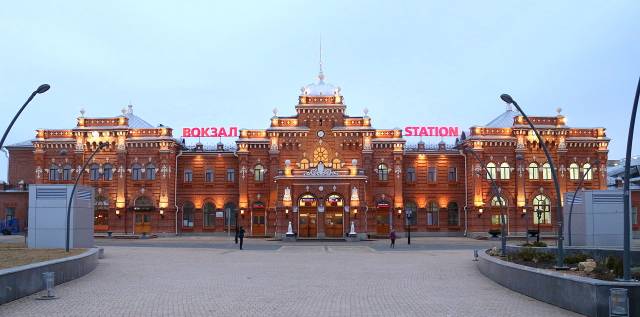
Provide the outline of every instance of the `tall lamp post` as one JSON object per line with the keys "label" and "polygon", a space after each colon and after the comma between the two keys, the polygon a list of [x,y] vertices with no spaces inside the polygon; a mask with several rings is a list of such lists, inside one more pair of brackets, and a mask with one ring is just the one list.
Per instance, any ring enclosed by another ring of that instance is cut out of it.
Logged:
{"label": "tall lamp post", "polygon": [[0,149],[2,149],[9,132],[17,119],[22,112],[35,96],[37,94],[41,94],[45,92],[50,89],[50,85],[46,84],[43,84],[38,87],[30,96],[16,114],[5,131],[0,142]]}
{"label": "tall lamp post", "polygon": [[499,97],[505,102],[514,105],[522,115],[534,132],[543,150],[549,164],[550,164],[552,177],[554,182],[558,214],[558,232],[557,243],[558,255],[555,269],[567,269],[564,263],[565,253],[564,255],[563,228],[563,217],[561,197],[560,188],[556,170],[551,156],[546,146],[544,141],[535,127],[514,99],[509,94],[503,94]]}
{"label": "tall lamp post", "polygon": [[407,221],[408,225],[408,239],[407,241],[409,246],[411,243],[411,224],[412,220],[413,212],[410,208],[409,210],[405,210],[406,214]]}
{"label": "tall lamp post", "polygon": [[[569,211],[568,220],[568,245],[572,247],[572,213],[573,207],[575,200],[575,198],[578,192],[582,186],[585,179],[586,179],[586,175],[591,171],[593,165],[590,165],[584,172],[580,179],[579,183],[572,197]],[[600,161],[596,159],[594,162],[594,165],[599,165]]]}
{"label": "tall lamp post", "polygon": [[76,188],[81,178],[83,173],[88,165],[96,154],[103,148],[108,146],[108,142],[99,142],[98,146],[84,163],[82,167],[75,180],[74,186],[72,188],[71,194],[69,198],[66,219],[66,232],[65,249],[68,253],[70,249],[70,220],[71,208]]}
{"label": "tall lamp post", "polygon": [[504,207],[505,202],[499,192],[498,187],[493,176],[493,174],[488,171],[484,162],[478,155],[475,151],[468,147],[464,147],[460,144],[457,146],[462,149],[462,151],[472,154],[474,158],[478,161],[482,168],[487,174],[491,183],[493,195],[499,199],[500,207],[501,236],[501,256],[506,256],[506,244],[507,240],[506,231],[506,217]]}
{"label": "tall lamp post", "polygon": [[623,189],[624,211],[624,240],[623,263],[623,278],[626,282],[630,280],[631,253],[630,250],[631,227],[630,218],[630,171],[631,155],[636,114],[637,113],[638,103],[640,96],[640,78],[639,78],[632,110],[629,129],[625,160],[624,184]]}

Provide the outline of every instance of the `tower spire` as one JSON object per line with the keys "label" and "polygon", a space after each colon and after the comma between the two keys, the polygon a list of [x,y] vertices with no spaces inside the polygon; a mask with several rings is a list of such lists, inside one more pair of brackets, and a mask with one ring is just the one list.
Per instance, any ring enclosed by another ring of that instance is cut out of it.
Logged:
{"label": "tower spire", "polygon": [[323,71],[322,52],[322,37],[320,34],[319,52],[319,70],[318,79],[321,81],[323,81],[325,77],[324,76]]}

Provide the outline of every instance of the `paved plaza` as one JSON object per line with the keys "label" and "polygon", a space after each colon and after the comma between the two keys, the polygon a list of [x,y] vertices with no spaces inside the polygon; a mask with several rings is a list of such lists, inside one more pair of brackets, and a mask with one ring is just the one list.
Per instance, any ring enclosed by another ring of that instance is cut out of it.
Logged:
{"label": "paved plaza", "polygon": [[[163,241],[170,247],[160,245],[161,239],[138,241],[149,246],[125,246],[132,241],[101,244],[123,244],[105,246],[105,255],[96,270],[81,278],[56,287],[59,299],[48,301],[36,300],[34,295],[0,306],[0,316],[528,316],[579,316],[572,313],[513,292],[485,278],[477,269],[470,250],[476,242],[471,240],[447,240],[454,238],[417,239],[410,250],[402,245],[407,241],[399,241],[400,250],[388,251],[385,241],[354,243],[301,242],[289,244],[249,239],[246,250],[236,250],[233,243],[225,239],[194,238],[185,239],[168,239]],[[444,250],[443,245],[460,243],[469,241],[468,250]],[[205,247],[197,242],[217,243],[219,247]]]}

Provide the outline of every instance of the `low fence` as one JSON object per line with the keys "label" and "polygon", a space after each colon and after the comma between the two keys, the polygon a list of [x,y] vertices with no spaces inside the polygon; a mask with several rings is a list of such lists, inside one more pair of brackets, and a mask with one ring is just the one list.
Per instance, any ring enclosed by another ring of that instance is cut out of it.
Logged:
{"label": "low fence", "polygon": [[81,254],[64,258],[41,262],[0,270],[0,305],[25,296],[31,295],[44,289],[42,273],[47,272],[55,272],[55,285],[61,284],[83,276],[95,269],[98,263],[99,252],[99,248],[92,248]]}

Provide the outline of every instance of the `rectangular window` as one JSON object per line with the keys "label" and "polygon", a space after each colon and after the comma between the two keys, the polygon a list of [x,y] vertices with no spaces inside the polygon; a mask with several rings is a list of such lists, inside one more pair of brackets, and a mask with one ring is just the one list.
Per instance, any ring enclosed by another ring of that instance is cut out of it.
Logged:
{"label": "rectangular window", "polygon": [[104,180],[111,181],[113,176],[112,168],[110,167],[104,167],[103,174],[103,176]]}
{"label": "rectangular window", "polygon": [[15,219],[15,207],[6,207],[5,210],[5,220],[9,221],[10,220]]}
{"label": "rectangular window", "polygon": [[227,182],[235,182],[235,170],[233,169],[227,169],[227,178],[226,176]]}
{"label": "rectangular window", "polygon": [[416,181],[416,176],[415,169],[413,168],[408,168],[406,174],[406,180],[408,183],[412,183]]}
{"label": "rectangular window", "polygon": [[448,176],[448,181],[452,182],[456,182],[457,180],[457,168],[455,167],[449,167]]}
{"label": "rectangular window", "polygon": [[49,179],[50,181],[54,181],[59,180],[58,169],[56,168],[50,168],[49,171]]}
{"label": "rectangular window", "polygon": [[436,167],[429,167],[428,170],[428,182],[431,183],[435,183],[437,180],[437,171]]}
{"label": "rectangular window", "polygon": [[71,171],[70,167],[65,167],[63,170],[63,180],[67,181],[71,179]]}
{"label": "rectangular window", "polygon": [[192,182],[193,174],[191,170],[185,170],[184,175],[184,182],[186,182],[188,183]]}
{"label": "rectangular window", "polygon": [[638,223],[638,208],[636,207],[632,207],[632,225],[637,225]]}
{"label": "rectangular window", "polygon": [[205,173],[205,182],[210,183],[214,182],[214,171],[211,169],[207,169]]}

